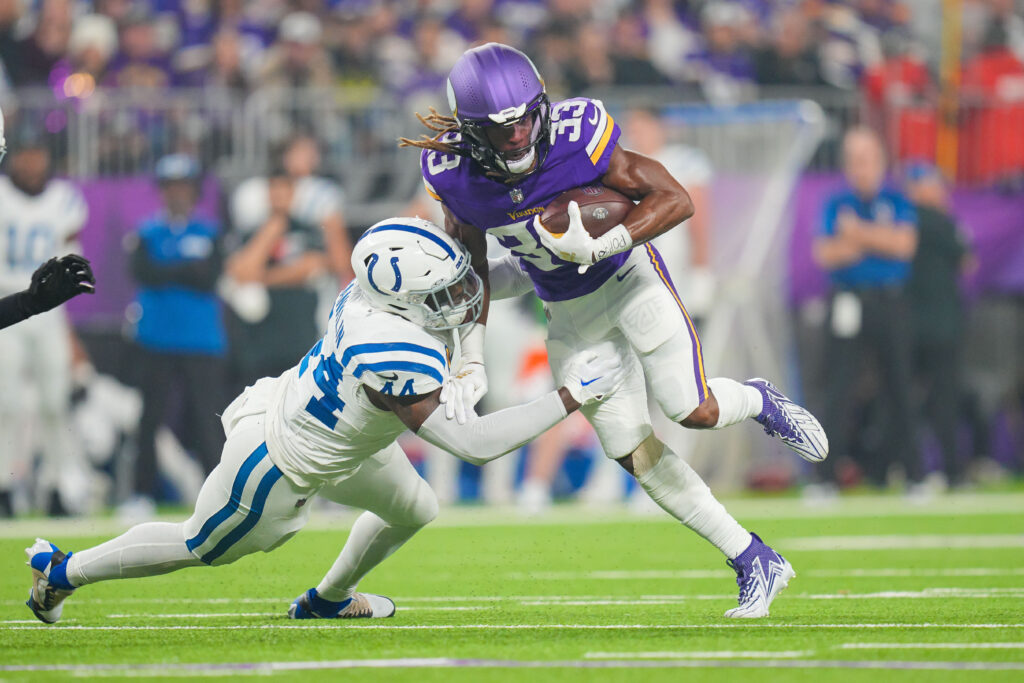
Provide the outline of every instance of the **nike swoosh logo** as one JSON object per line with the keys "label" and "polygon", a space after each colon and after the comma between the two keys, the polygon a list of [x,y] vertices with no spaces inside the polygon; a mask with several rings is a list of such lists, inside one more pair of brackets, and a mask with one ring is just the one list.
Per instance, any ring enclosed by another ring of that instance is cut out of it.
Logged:
{"label": "nike swoosh logo", "polygon": [[624,280],[629,274],[631,272],[638,266],[634,265],[625,272],[620,275],[616,275],[616,279],[620,282]]}
{"label": "nike swoosh logo", "polygon": [[581,381],[581,386],[587,386],[595,382],[601,378],[599,377],[586,381]]}
{"label": "nike swoosh logo", "polygon": [[595,110],[592,117],[589,121],[590,124],[593,125],[597,123],[600,117],[600,113],[595,108]]}
{"label": "nike swoosh logo", "polygon": [[397,373],[393,373],[389,376],[381,374],[380,377],[386,380],[387,381],[396,381],[398,378]]}

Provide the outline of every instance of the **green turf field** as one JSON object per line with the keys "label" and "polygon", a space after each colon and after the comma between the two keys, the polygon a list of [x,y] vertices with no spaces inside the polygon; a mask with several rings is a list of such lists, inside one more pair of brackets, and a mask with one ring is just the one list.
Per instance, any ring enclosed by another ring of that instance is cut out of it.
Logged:
{"label": "green turf field", "polygon": [[721,617],[735,602],[734,576],[716,550],[670,520],[562,507],[542,521],[522,521],[512,513],[473,507],[442,511],[441,517],[366,579],[362,588],[394,597],[399,609],[394,619],[350,622],[293,622],[284,617],[288,603],[303,590],[315,584],[341,547],[352,516],[318,516],[310,527],[272,554],[251,556],[227,567],[190,569],[170,576],[86,586],[67,602],[60,625],[38,624],[23,604],[30,581],[22,550],[38,533],[71,550],[105,539],[117,529],[111,521],[19,521],[1,526],[0,680],[66,680],[70,677],[144,677],[148,679],[264,675],[293,680],[536,681],[556,680],[725,681],[748,675],[770,680],[841,681],[1024,680],[1024,493],[950,496],[916,508],[895,497],[855,497],[823,510],[810,510],[796,499],[728,501],[733,514],[789,558],[798,574],[764,620],[736,622]]}

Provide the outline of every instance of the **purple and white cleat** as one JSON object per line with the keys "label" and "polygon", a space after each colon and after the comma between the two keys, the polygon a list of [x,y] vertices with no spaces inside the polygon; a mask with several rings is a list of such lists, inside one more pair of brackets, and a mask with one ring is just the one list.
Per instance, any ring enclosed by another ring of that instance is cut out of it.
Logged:
{"label": "purple and white cleat", "polygon": [[762,412],[754,419],[762,425],[766,434],[780,438],[788,447],[806,460],[812,462],[821,462],[828,456],[828,441],[826,433],[819,422],[809,411],[795,403],[783,394],[768,380],[761,378],[748,379],[744,384],[754,387],[762,394],[763,400]]}
{"label": "purple and white cleat", "polygon": [[727,564],[736,571],[739,589],[738,606],[725,612],[725,616],[731,618],[760,618],[769,616],[769,609],[773,600],[788,584],[795,575],[795,571],[788,561],[764,543],[757,535],[752,533],[752,540],[749,547],[733,560],[727,560]]}

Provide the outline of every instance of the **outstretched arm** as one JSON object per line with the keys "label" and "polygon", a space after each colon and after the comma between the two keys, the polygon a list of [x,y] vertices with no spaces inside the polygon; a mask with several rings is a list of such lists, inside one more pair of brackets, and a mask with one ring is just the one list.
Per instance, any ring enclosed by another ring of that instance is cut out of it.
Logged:
{"label": "outstretched arm", "polygon": [[440,388],[426,395],[401,397],[383,394],[363,385],[371,402],[379,408],[393,412],[410,429],[427,441],[470,463],[480,465],[519,448],[554,425],[582,405],[599,401],[618,387],[623,378],[622,367],[618,357],[602,358],[592,354],[578,360],[566,373],[565,385],[531,402],[480,416],[470,411],[465,424],[446,417],[440,401]]}

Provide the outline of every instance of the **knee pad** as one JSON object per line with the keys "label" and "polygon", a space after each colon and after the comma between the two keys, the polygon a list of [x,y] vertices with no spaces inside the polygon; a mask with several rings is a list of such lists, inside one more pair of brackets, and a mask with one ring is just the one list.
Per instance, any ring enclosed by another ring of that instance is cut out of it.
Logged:
{"label": "knee pad", "polygon": [[666,451],[665,445],[652,433],[638,445],[631,454],[633,466],[633,476],[638,479],[655,467],[661,459]]}

